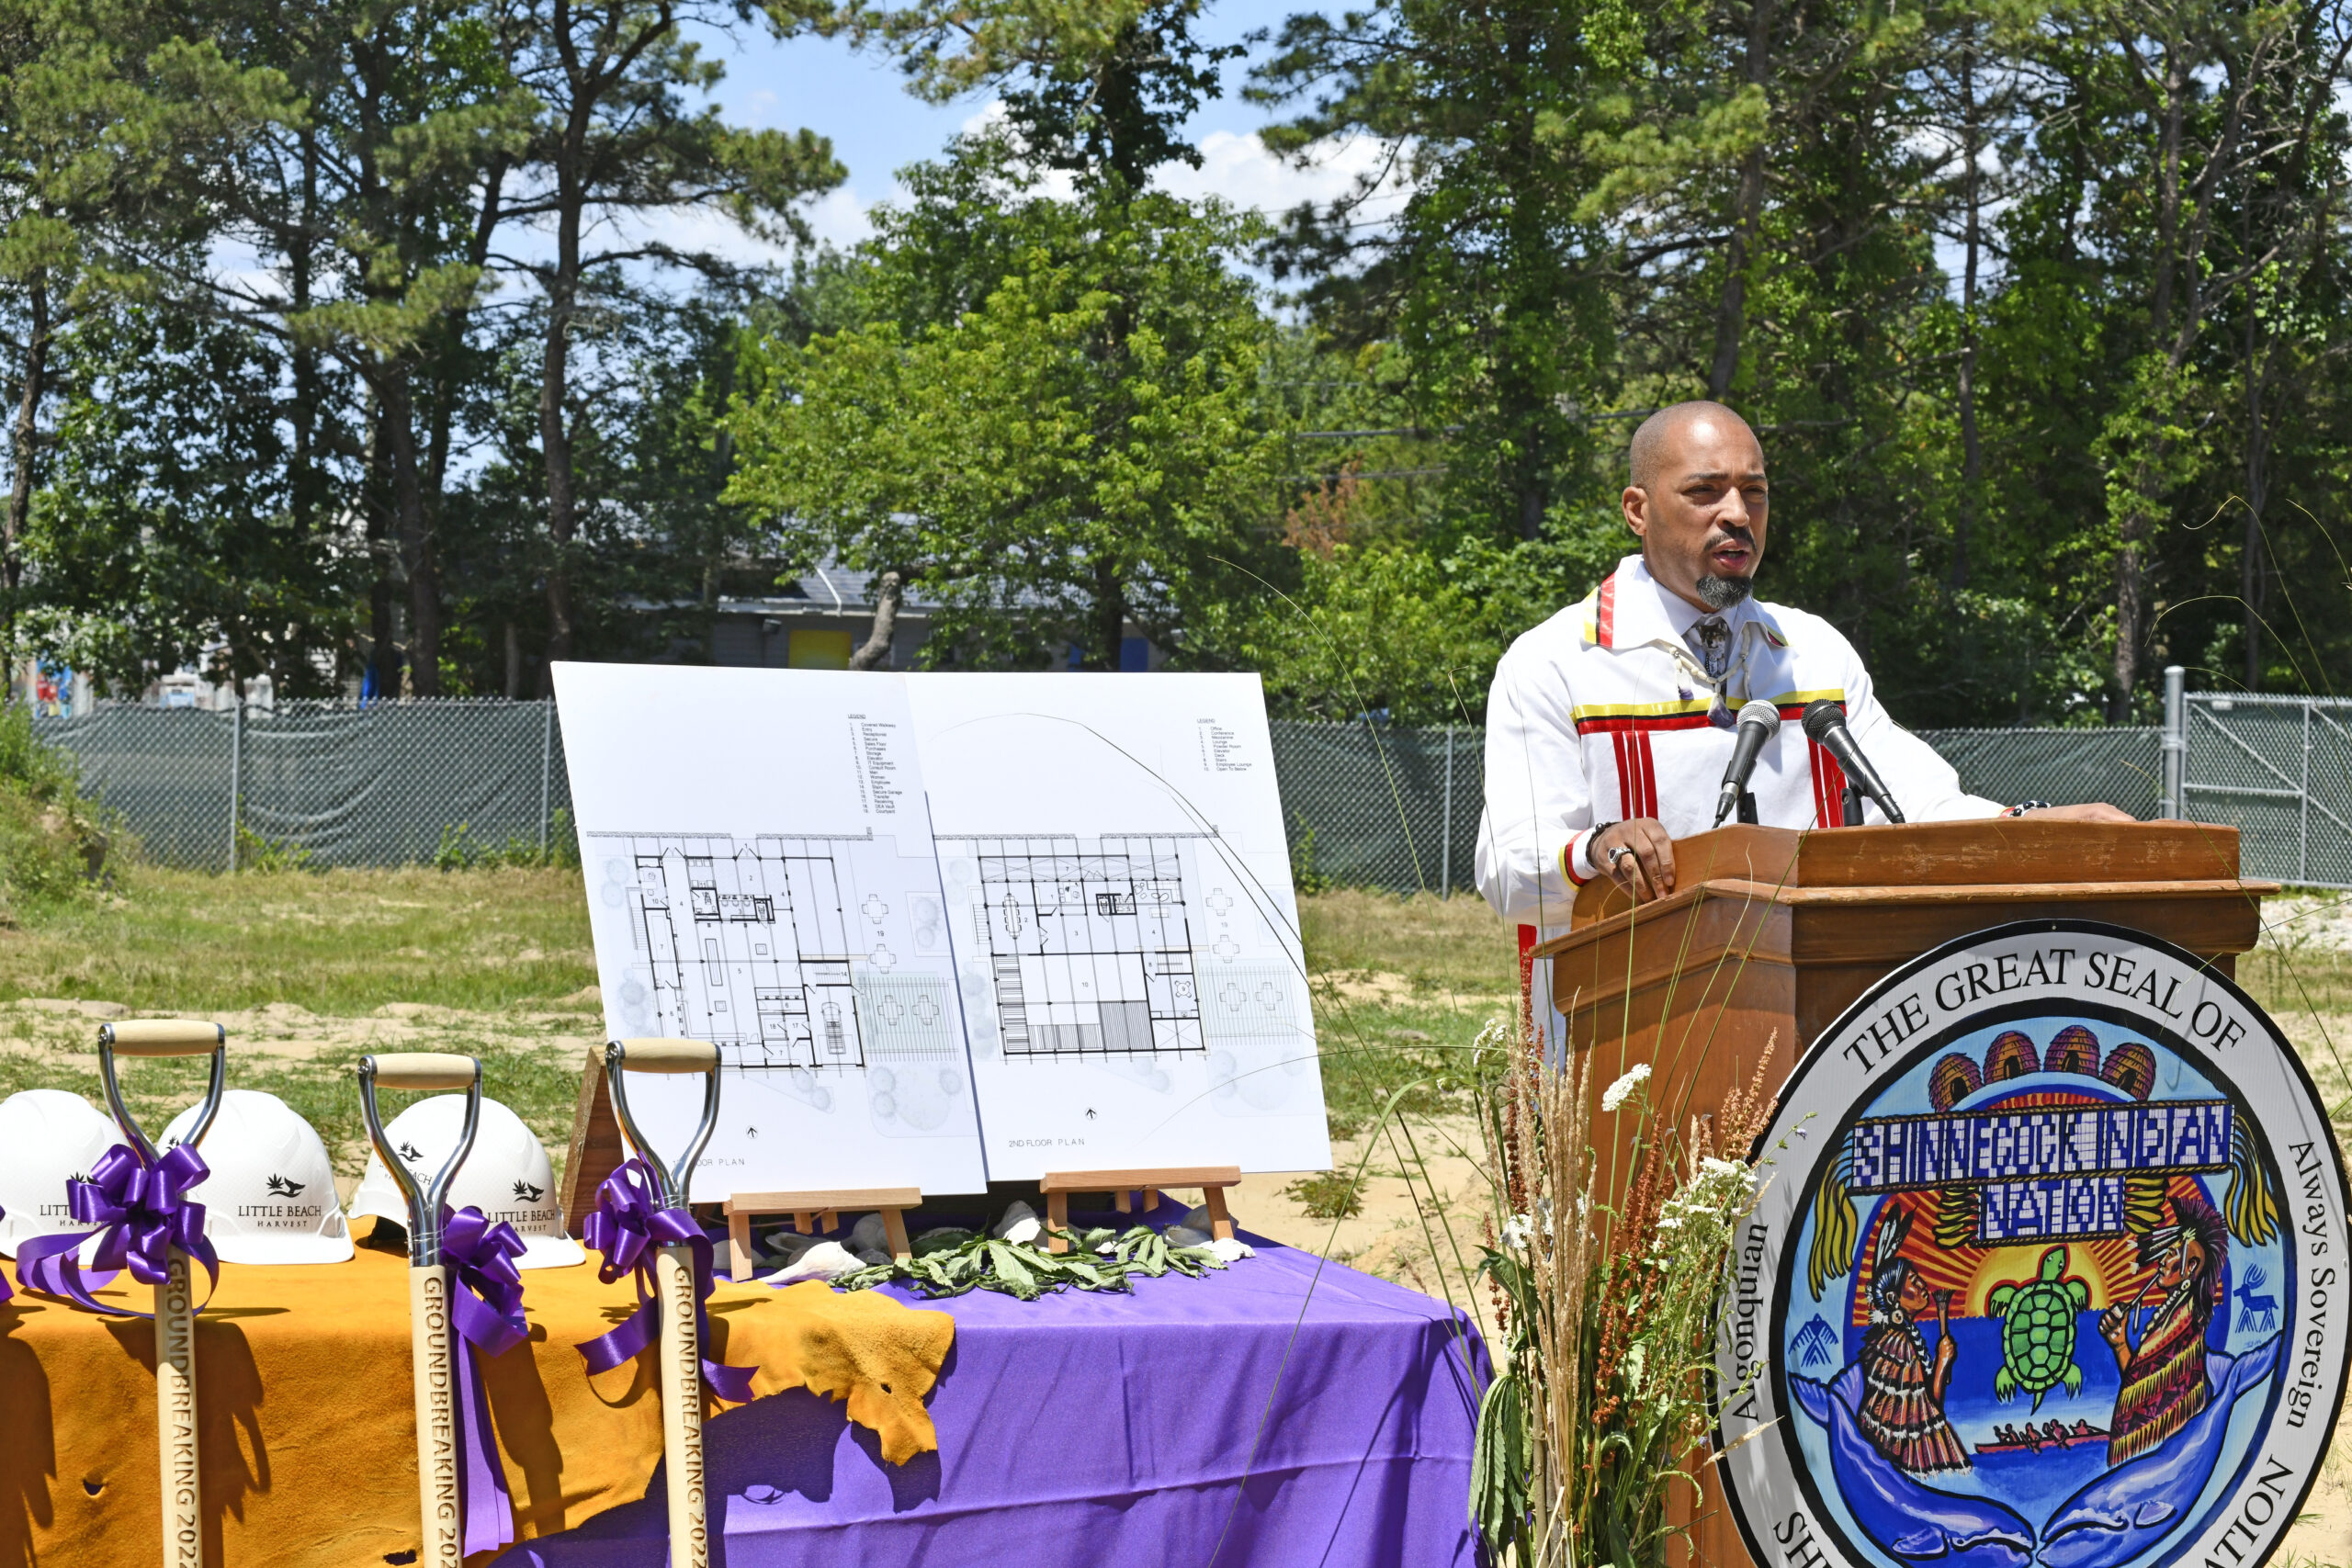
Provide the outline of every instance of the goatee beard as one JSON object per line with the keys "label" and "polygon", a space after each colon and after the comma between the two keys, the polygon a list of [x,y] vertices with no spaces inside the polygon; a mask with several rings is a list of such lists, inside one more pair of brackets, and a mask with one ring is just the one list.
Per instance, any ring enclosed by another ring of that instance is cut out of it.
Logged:
{"label": "goatee beard", "polygon": [[1742,576],[1702,575],[1697,581],[1698,597],[1713,611],[1719,612],[1728,609],[1747,598],[1753,590],[1753,578]]}

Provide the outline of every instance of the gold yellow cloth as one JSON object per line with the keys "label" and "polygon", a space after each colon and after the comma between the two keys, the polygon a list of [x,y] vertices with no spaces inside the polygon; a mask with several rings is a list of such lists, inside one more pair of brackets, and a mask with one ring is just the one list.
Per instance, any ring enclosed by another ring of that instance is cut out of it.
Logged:
{"label": "gold yellow cloth", "polygon": [[[197,1345],[206,1562],[220,1568],[376,1564],[419,1547],[421,1532],[405,1258],[363,1248],[349,1263],[297,1267],[222,1266],[220,1286],[198,1320]],[[153,1324],[102,1317],[21,1291],[0,1309],[0,1568],[110,1568],[159,1561],[161,1512]],[[591,1379],[575,1347],[621,1323],[637,1305],[630,1281],[599,1284],[594,1263],[524,1274],[530,1342],[482,1365],[519,1540],[553,1534],[644,1495],[662,1454],[662,1423],[649,1356]],[[777,1289],[720,1280],[709,1302],[710,1359],[756,1368],[755,1394],[801,1387],[846,1403],[849,1418],[877,1432],[884,1458],[897,1464],[938,1445],[924,1403],[954,1337],[954,1319],[870,1292],[840,1294],[815,1281]],[[97,1296],[147,1309],[153,1292],[124,1277]]]}

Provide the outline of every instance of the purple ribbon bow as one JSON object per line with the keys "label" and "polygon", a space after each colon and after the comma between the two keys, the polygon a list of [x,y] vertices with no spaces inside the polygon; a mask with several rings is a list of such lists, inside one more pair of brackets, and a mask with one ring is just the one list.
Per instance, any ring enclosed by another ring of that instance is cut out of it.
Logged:
{"label": "purple ribbon bow", "polygon": [[88,1179],[68,1181],[69,1212],[76,1222],[100,1226],[92,1266],[101,1276],[85,1281],[76,1252],[91,1232],[34,1237],[18,1247],[18,1278],[30,1288],[67,1298],[95,1312],[147,1318],[153,1314],[97,1301],[90,1291],[103,1287],[126,1267],[136,1280],[153,1286],[168,1278],[166,1254],[174,1247],[203,1266],[213,1287],[219,1284],[219,1258],[204,1232],[205,1206],[185,1196],[210,1174],[194,1146],[179,1144],[151,1163],[129,1145],[116,1145],[100,1158]]}
{"label": "purple ribbon bow", "polygon": [[[582,1222],[582,1240],[603,1256],[597,1278],[607,1284],[633,1273],[639,1301],[638,1310],[617,1328],[578,1347],[592,1374],[607,1371],[639,1356],[653,1343],[659,1316],[651,1255],[657,1247],[683,1243],[692,1247],[698,1341],[707,1343],[707,1318],[704,1304],[715,1287],[712,1244],[684,1208],[656,1208],[657,1186],[652,1173],[640,1157],[631,1157],[604,1181],[598,1190],[596,1208]],[[706,1385],[718,1398],[733,1403],[749,1403],[755,1369],[725,1365],[705,1357],[700,1363]]]}
{"label": "purple ribbon bow", "polygon": [[[0,1303],[5,1303],[13,1297],[14,1289],[4,1274],[0,1275]],[[0,1207],[0,1219],[4,1219],[6,1214],[5,1207]]]}
{"label": "purple ribbon bow", "polygon": [[[491,1224],[479,1208],[469,1207],[452,1213],[444,1210],[442,1252],[451,1274],[452,1322],[458,1335],[479,1355],[495,1358],[523,1342],[529,1337],[517,1260],[526,1247],[510,1224]],[[473,1354],[457,1355],[462,1450],[461,1497],[465,1555],[497,1549],[514,1542],[511,1496],[493,1440],[491,1409]]]}

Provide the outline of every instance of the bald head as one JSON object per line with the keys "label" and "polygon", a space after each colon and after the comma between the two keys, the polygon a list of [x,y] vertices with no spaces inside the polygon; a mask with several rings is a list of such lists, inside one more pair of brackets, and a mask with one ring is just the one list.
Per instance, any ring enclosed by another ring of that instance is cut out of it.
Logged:
{"label": "bald head", "polygon": [[1760,445],[1744,419],[1713,401],[1688,401],[1661,410],[1643,423],[1631,443],[1631,478],[1620,500],[1627,525],[1639,538],[1651,573],[1662,586],[1691,604],[1719,612],[1748,594],[1765,547],[1769,496]]}
{"label": "bald head", "polygon": [[1661,460],[1678,445],[1678,439],[1691,426],[1703,421],[1746,435],[1750,443],[1757,441],[1751,429],[1738,414],[1720,403],[1702,400],[1680,402],[1655,412],[1636,429],[1630,446],[1630,485],[1647,491],[1655,491],[1662,478],[1658,470]]}

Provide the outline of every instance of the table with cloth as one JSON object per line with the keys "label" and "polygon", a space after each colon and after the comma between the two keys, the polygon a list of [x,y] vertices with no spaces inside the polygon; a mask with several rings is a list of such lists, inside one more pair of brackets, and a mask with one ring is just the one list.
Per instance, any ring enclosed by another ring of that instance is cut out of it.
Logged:
{"label": "table with cloth", "polygon": [[[1134,1294],[1063,1294],[1027,1303],[987,1292],[932,1303],[895,1292],[719,1282],[709,1304],[715,1356],[759,1370],[751,1405],[723,1408],[707,1426],[713,1517],[723,1564],[977,1563],[1017,1552],[1022,1568],[1061,1562],[1469,1564],[1474,1555],[1464,1511],[1484,1349],[1459,1316],[1428,1297],[1251,1236],[1259,1256],[1202,1279],[1138,1280]],[[226,1567],[413,1562],[419,1532],[405,1259],[365,1249],[348,1264],[298,1268],[227,1266],[198,1331],[208,1562]],[[574,1346],[608,1330],[636,1305],[628,1283],[599,1284],[594,1264],[526,1274],[530,1343],[482,1365],[518,1543],[497,1559],[503,1568],[658,1567],[667,1556],[658,1400],[642,1360],[590,1378]],[[152,1325],[101,1317],[23,1291],[0,1308],[0,1567],[70,1568],[149,1560],[158,1527]],[[145,1306],[150,1292],[121,1281],[110,1292],[126,1306]]]}

